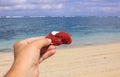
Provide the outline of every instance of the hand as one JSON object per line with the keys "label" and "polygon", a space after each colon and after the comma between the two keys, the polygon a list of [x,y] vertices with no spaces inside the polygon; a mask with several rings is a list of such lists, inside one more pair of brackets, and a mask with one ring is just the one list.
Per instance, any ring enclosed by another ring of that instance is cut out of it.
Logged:
{"label": "hand", "polygon": [[44,37],[36,37],[34,38],[30,38],[20,41],[16,43],[15,42],[14,49],[14,61],[13,65],[11,69],[5,77],[38,77],[39,75],[39,66],[38,66],[41,62],[54,54],[55,54],[55,46],[51,45],[49,44],[51,44],[51,40]]}

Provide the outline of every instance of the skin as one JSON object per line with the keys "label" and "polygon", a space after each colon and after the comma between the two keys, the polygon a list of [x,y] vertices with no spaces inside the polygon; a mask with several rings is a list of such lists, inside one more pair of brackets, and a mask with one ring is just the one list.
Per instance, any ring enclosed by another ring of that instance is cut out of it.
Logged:
{"label": "skin", "polygon": [[36,37],[32,38],[29,38],[15,43],[14,48],[14,61],[12,66],[8,72],[4,77],[39,77],[39,64],[49,57],[53,55],[54,53],[55,55],[55,46],[51,45],[51,40],[44,37]]}

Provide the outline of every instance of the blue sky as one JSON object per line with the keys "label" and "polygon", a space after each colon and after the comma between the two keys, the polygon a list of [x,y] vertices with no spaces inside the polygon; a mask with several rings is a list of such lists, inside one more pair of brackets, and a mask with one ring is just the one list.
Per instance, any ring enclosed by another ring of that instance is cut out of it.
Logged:
{"label": "blue sky", "polygon": [[120,16],[120,0],[0,0],[0,16],[6,16],[4,15],[15,16]]}

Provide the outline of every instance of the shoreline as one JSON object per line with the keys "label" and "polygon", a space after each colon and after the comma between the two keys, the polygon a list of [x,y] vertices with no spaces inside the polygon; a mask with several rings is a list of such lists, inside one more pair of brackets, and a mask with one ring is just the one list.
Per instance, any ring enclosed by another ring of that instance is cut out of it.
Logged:
{"label": "shoreline", "polygon": [[[60,50],[69,49],[80,48],[89,47],[100,46],[104,45],[102,46],[107,45],[116,44],[120,44],[120,42],[114,42],[112,43],[97,44],[89,44],[85,45],[87,44],[78,46],[70,45],[66,45],[56,46],[56,50]],[[5,53],[14,51],[14,49],[12,48],[2,48],[1,50],[0,48],[0,53],[4,53],[5,51]]]}

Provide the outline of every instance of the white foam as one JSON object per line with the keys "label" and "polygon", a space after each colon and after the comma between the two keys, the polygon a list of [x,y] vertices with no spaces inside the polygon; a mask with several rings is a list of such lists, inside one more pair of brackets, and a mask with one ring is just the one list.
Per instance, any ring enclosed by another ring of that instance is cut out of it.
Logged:
{"label": "white foam", "polygon": [[53,35],[55,35],[60,32],[58,31],[52,31],[51,34]]}

